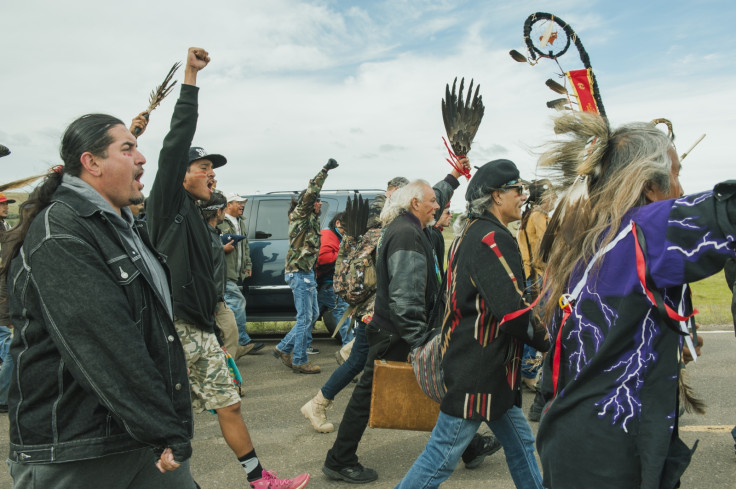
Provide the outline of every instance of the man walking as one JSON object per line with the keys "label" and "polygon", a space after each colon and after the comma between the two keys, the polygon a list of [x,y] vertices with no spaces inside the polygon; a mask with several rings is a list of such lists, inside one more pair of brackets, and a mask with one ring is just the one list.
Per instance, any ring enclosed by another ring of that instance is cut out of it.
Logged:
{"label": "man walking", "polygon": [[64,165],[51,172],[24,206],[19,225],[8,233],[4,244],[2,277],[13,276],[9,291],[11,322],[17,327],[19,339],[10,346],[15,365],[10,392],[10,471],[16,489],[47,487],[62,488],[99,487],[103,480],[106,488],[196,488],[188,469],[193,424],[184,354],[175,330],[164,257],[153,249],[143,229],[136,226],[127,205],[143,200],[141,179],[145,157],[137,150],[136,139],[119,119],[106,115],[92,114],[81,117],[70,125],[62,138],[61,155]]}
{"label": "man walking", "polygon": [[225,209],[225,220],[217,226],[223,234],[236,235],[243,238],[226,244],[224,248],[227,271],[227,278],[225,294],[225,301],[234,314],[238,329],[238,349],[232,355],[236,359],[246,354],[258,352],[264,347],[264,343],[252,341],[246,330],[246,301],[239,284],[245,279],[250,277],[252,273],[252,265],[250,255],[248,238],[246,232],[245,221],[242,216],[246,200],[237,193],[229,193],[227,197],[227,205]]}
{"label": "man walking", "polygon": [[320,373],[320,367],[309,362],[307,356],[307,349],[311,333],[310,328],[319,315],[316,282],[314,268],[318,257],[320,246],[320,212],[322,203],[319,199],[321,189],[329,171],[339,166],[336,160],[330,158],[327,163],[309,183],[308,188],[301,193],[298,199],[293,200],[289,214],[289,249],[286,257],[285,280],[292,290],[297,314],[296,322],[290,331],[273,350],[273,355],[281,360],[283,364],[297,373],[312,374]]}
{"label": "man walking", "polygon": [[[8,312],[6,279],[2,277],[0,282],[0,394],[0,413],[8,412],[7,400],[11,374],[13,369],[13,363],[10,353],[10,345],[12,338],[11,325]],[[4,233],[11,228],[7,220],[9,212],[9,204],[17,201],[8,198],[3,194],[0,193],[0,242],[2,242]]]}
{"label": "man walking", "polygon": [[252,487],[259,489],[268,488],[300,489],[307,485],[309,475],[305,474],[289,480],[277,479],[273,473],[263,470],[254,448],[246,425],[241,414],[240,396],[230,377],[225,355],[218,343],[214,333],[218,295],[215,284],[215,269],[210,231],[194,201],[208,201],[214,188],[214,169],[225,164],[227,160],[222,155],[208,154],[200,147],[190,147],[196,129],[198,88],[196,84],[197,73],[209,63],[208,52],[199,48],[190,48],[180,96],[172,116],[171,128],[164,141],[159,158],[159,168],[147,204],[147,223],[154,243],[167,257],[171,268],[175,326],[184,348],[192,386],[193,406],[197,411],[215,410],[225,440],[242,466]]}
{"label": "man walking", "polygon": [[440,283],[436,267],[433,249],[424,231],[425,227],[434,221],[435,212],[440,208],[433,188],[424,180],[416,180],[394,192],[381,213],[384,229],[378,248],[376,265],[377,287],[373,319],[366,327],[366,335],[370,346],[364,372],[354,390],[339,427],[337,438],[328,453],[322,470],[329,478],[354,483],[364,483],[376,480],[378,476],[375,470],[363,467],[358,461],[356,451],[368,422],[371,400],[374,359],[405,361],[412,345],[420,338],[426,329],[426,321],[433,307]]}

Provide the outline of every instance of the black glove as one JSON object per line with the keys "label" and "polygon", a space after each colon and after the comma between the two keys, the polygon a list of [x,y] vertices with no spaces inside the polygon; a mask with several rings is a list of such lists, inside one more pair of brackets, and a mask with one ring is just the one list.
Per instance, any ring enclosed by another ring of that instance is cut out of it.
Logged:
{"label": "black glove", "polygon": [[328,171],[335,168],[339,166],[339,165],[335,159],[332,158],[331,157],[323,168],[327,171]]}

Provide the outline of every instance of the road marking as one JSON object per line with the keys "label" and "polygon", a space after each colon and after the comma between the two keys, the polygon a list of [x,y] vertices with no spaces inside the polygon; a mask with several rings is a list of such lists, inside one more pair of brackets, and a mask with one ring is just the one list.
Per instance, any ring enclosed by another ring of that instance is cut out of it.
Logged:
{"label": "road marking", "polygon": [[729,433],[733,430],[733,426],[729,425],[706,425],[684,426],[680,425],[679,428],[680,431],[693,432],[718,433]]}
{"label": "road marking", "polygon": [[722,330],[718,330],[716,331],[698,331],[698,333],[699,335],[704,334],[722,334],[727,333],[734,334],[734,331],[732,330],[726,330],[720,331]]}

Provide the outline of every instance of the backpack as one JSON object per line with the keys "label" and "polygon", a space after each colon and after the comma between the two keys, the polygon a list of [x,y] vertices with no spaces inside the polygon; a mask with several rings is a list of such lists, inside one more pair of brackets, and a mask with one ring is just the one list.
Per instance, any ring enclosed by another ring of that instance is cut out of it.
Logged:
{"label": "backpack", "polygon": [[356,241],[350,237],[344,237],[339,250],[333,282],[333,291],[351,305],[356,305],[363,302],[376,292],[375,252],[381,230],[377,227],[368,231]]}

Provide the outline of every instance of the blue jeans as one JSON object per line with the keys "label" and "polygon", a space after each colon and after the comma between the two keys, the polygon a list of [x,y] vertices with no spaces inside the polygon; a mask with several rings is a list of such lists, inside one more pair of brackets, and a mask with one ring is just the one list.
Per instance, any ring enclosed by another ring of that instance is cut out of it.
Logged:
{"label": "blue jeans", "polygon": [[11,330],[5,326],[0,326],[0,359],[3,362],[0,368],[0,404],[7,405],[8,392],[14,365],[9,349],[12,338]]}
{"label": "blue jeans", "polygon": [[[462,419],[440,412],[437,423],[425,448],[396,489],[423,489],[436,488],[451,475],[460,459],[463,452],[480,426],[481,421]],[[542,488],[542,477],[534,453],[534,438],[530,427],[521,409],[514,406],[498,419],[486,423],[503,446],[508,467],[516,487],[521,489]]]}
{"label": "blue jeans", "polygon": [[238,345],[244,345],[252,341],[246,330],[246,301],[240,289],[235,281],[227,280],[226,283],[225,298],[224,296],[225,302],[234,314],[238,329]]}
{"label": "blue jeans", "polygon": [[276,347],[282,353],[293,353],[292,365],[302,365],[308,362],[306,350],[311,338],[311,327],[319,314],[316,285],[314,272],[309,272],[294,272],[285,274],[285,280],[292,290],[295,305],[297,312],[296,323]]}
{"label": "blue jeans", "polygon": [[365,366],[368,354],[369,347],[365,332],[365,324],[358,320],[354,329],[355,335],[355,342],[347,360],[334,371],[326,383],[322,386],[321,390],[324,397],[329,400],[333,400],[340,391],[351,382],[352,379],[361,372]]}
{"label": "blue jeans", "polygon": [[[332,286],[332,281],[321,285],[318,289],[318,302],[320,310],[325,314],[331,314],[337,324],[349,306],[343,299],[336,295]],[[352,331],[348,333],[350,322],[346,320],[341,323],[336,325],[341,336],[342,344],[344,345],[350,342],[353,337]]]}

